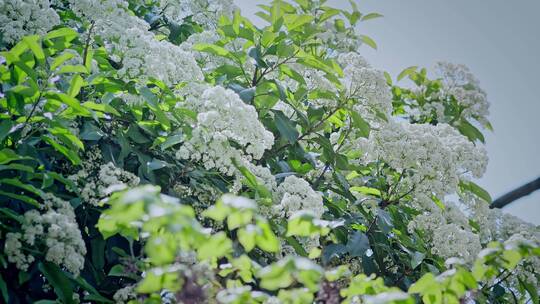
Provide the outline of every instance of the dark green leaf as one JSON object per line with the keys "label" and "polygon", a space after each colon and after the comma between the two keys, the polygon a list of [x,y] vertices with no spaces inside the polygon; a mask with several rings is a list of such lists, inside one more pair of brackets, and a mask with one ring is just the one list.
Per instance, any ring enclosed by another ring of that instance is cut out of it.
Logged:
{"label": "dark green leaf", "polygon": [[73,299],[73,293],[72,286],[68,278],[58,266],[52,263],[48,262],[42,262],[37,266],[40,270],[45,276],[48,282],[52,285],[57,296],[61,299],[63,303],[68,304],[75,303]]}
{"label": "dark green leaf", "polygon": [[2,277],[1,273],[0,276],[0,293],[1,293],[4,300],[4,303],[9,303],[9,296],[7,287],[6,283]]}
{"label": "dark green leaf", "polygon": [[349,239],[346,246],[347,250],[347,251],[351,257],[359,257],[363,255],[370,247],[369,240],[367,236],[363,233],[359,231],[355,231],[349,238]]}
{"label": "dark green leaf", "polygon": [[11,130],[14,124],[11,120],[4,120],[0,122],[0,143],[3,141],[6,136],[10,134],[10,130]]}
{"label": "dark green leaf", "polygon": [[285,138],[291,143],[295,143],[298,137],[299,137],[299,133],[298,132],[294,126],[293,122],[288,118],[280,111],[273,111],[275,115],[275,120],[276,126],[281,135]]}

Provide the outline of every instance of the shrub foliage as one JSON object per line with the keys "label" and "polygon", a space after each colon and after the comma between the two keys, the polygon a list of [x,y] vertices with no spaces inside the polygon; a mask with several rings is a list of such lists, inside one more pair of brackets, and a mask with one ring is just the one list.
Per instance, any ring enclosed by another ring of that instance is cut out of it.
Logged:
{"label": "shrub foliage", "polygon": [[353,1],[350,10],[335,9],[322,1],[272,1],[257,13],[262,25],[256,26],[228,0],[135,0],[27,1],[9,0],[0,2],[0,272],[0,300],[9,303],[393,303],[538,302],[540,255],[538,228],[489,207],[490,195],[472,180],[483,175],[487,162],[482,131],[491,129],[485,92],[465,66],[439,62],[433,72],[415,66],[407,68],[395,78],[370,66],[360,54],[362,47],[378,47],[371,38],[358,32],[364,23],[381,15],[361,12]]}

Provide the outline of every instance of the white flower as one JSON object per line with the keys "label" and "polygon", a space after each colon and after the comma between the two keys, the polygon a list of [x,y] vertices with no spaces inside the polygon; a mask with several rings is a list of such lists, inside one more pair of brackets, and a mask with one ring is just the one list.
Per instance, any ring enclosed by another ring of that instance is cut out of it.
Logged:
{"label": "white flower", "polygon": [[165,40],[159,41],[149,29],[149,24],[134,15],[129,11],[127,2],[122,0],[103,1],[83,0],[70,0],[70,7],[77,16],[89,23],[93,23],[92,34],[100,36],[104,41],[107,48],[112,54],[114,59],[121,63],[121,67],[118,72],[120,76],[128,79],[138,77],[145,81],[154,78],[162,81],[169,86],[173,86],[182,82],[194,81],[203,79],[203,75],[192,54]]}
{"label": "white flower", "polygon": [[427,124],[412,124],[405,122],[391,121],[372,133],[369,140],[365,145],[364,149],[368,151],[367,155],[373,161],[382,160],[396,170],[404,175],[400,182],[399,187],[406,192],[414,188],[414,193],[423,193],[434,194],[439,197],[456,192],[459,180],[470,176],[478,178],[482,176],[486,168],[487,162],[487,155],[483,146],[474,144],[452,127],[446,124],[439,124],[435,126]]}
{"label": "white flower", "polygon": [[50,6],[50,0],[0,0],[0,35],[3,41],[10,44],[14,44],[20,40],[23,36],[35,34],[42,35],[60,23],[60,19],[57,13]]}
{"label": "white flower", "polygon": [[184,18],[191,16],[193,21],[208,29],[214,29],[216,26],[220,16],[224,15],[231,18],[235,9],[238,9],[232,0],[162,0],[158,2],[164,14],[168,19],[180,24],[184,23]]}
{"label": "white flower", "polygon": [[386,82],[383,72],[375,69],[370,66],[364,58],[357,53],[353,52],[339,54],[338,62],[343,69],[343,77],[341,81],[345,88],[348,96],[355,99],[358,103],[353,107],[361,116],[372,121],[376,118],[377,113],[381,113],[388,116],[392,113],[392,95],[389,87]]}
{"label": "white flower", "polygon": [[[241,164],[256,159],[260,159],[265,151],[273,145],[274,139],[273,134],[266,130],[258,118],[257,112],[253,106],[245,104],[235,92],[218,86],[206,89],[200,98],[187,98],[186,106],[198,112],[197,121],[192,132],[191,138],[185,142],[176,155],[179,159],[189,159],[203,162],[206,169],[217,169],[224,174],[232,176],[237,172],[232,160]],[[230,144],[234,141],[234,146]]]}
{"label": "white flower", "polygon": [[127,304],[130,300],[134,300],[137,298],[136,285],[129,285],[125,287],[117,290],[113,296],[114,301],[118,304]]}
{"label": "white flower", "polygon": [[445,224],[437,227],[433,232],[431,245],[432,245],[431,251],[432,253],[440,256],[445,259],[456,257],[461,258],[468,263],[471,263],[482,249],[478,235],[463,229],[455,224]]}
{"label": "white flower", "polygon": [[292,175],[286,177],[284,181],[279,185],[275,194],[275,200],[278,204],[273,206],[273,211],[275,215],[290,217],[298,211],[302,210],[311,212],[317,218],[321,218],[324,212],[324,207],[322,197],[320,193],[314,191],[311,187],[308,182],[303,179]]}
{"label": "white flower", "polygon": [[322,40],[324,44],[335,51],[340,52],[346,52],[357,51],[362,44],[361,38],[356,34],[354,30],[350,29],[344,31],[338,30],[333,20],[329,20],[323,23],[324,31],[317,34],[317,37]]}
{"label": "white flower", "polygon": [[4,248],[10,262],[15,263],[18,268],[25,271],[35,258],[31,254],[25,255],[23,247],[23,243],[30,247],[42,247],[45,253],[45,260],[66,268],[70,272],[77,276],[84,265],[84,256],[86,253],[86,248],[76,221],[73,209],[69,203],[58,198],[50,194],[46,194],[43,208],[45,212],[41,213],[36,210],[27,211],[24,215],[24,220],[21,229],[22,233],[8,233],[5,246]]}
{"label": "white flower", "polygon": [[457,101],[464,109],[460,116],[467,119],[474,118],[483,124],[487,123],[487,117],[489,113],[489,105],[486,94],[479,86],[479,82],[466,66],[444,62],[439,62],[436,66],[436,70],[443,83],[443,91],[448,94],[453,95]]}
{"label": "white flower", "polygon": [[120,168],[115,167],[113,163],[100,164],[101,156],[97,155],[94,162],[88,162],[83,164],[83,168],[76,173],[67,178],[71,180],[79,187],[80,195],[84,202],[91,205],[98,206],[102,200],[109,196],[112,192],[129,187],[133,187],[139,184],[140,180],[137,176]]}

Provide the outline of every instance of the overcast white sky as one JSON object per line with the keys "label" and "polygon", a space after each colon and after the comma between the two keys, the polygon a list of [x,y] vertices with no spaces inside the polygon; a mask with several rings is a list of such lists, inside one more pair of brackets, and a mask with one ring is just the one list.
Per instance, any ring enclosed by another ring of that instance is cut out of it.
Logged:
{"label": "overcast white sky", "polygon": [[[376,12],[383,14],[384,18],[369,21],[360,25],[360,32],[373,38],[379,45],[377,52],[364,45],[360,52],[376,67],[387,71],[395,77],[403,68],[413,65],[432,67],[434,63],[441,60],[468,65],[479,79],[491,103],[490,119],[494,127],[494,132],[487,135],[486,140],[490,161],[487,172],[479,182],[495,198],[522,184],[540,176],[540,17],[540,1],[536,0],[406,0],[361,0],[358,6],[363,13]],[[511,204],[504,210],[536,224],[540,224],[540,191]],[[244,15],[256,19],[257,4],[269,4],[270,0],[234,0]],[[337,7],[350,8],[347,0],[334,0],[328,2]]]}

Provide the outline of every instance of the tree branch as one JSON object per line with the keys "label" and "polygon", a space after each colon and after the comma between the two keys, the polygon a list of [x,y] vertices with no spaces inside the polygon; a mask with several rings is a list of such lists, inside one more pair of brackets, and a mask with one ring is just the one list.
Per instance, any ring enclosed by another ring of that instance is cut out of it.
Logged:
{"label": "tree branch", "polygon": [[536,179],[517,188],[503,195],[497,199],[493,201],[489,208],[502,208],[516,200],[522,197],[526,196],[539,189],[540,189],[540,177]]}

